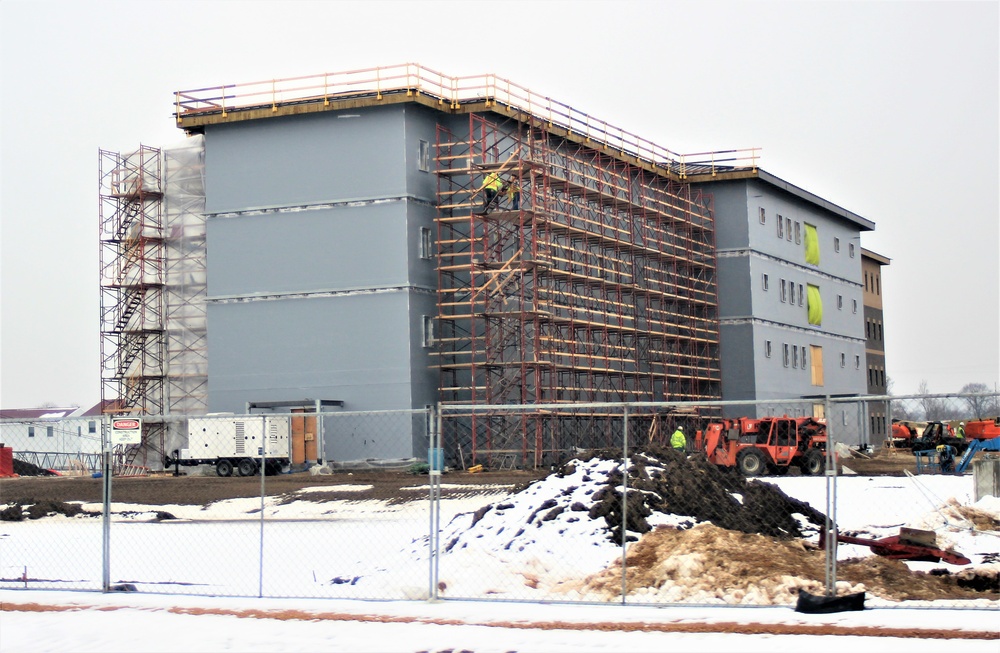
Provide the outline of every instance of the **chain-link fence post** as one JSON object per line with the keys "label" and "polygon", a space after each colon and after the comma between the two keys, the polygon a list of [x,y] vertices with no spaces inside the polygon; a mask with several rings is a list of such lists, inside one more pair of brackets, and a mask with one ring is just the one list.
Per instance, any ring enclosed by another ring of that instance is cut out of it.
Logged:
{"label": "chain-link fence post", "polygon": [[627,549],[627,509],[628,475],[628,443],[629,407],[625,404],[623,412],[622,476],[621,536],[621,601],[624,606],[626,602],[627,592],[627,569],[626,565]]}
{"label": "chain-link fence post", "polygon": [[112,475],[113,468],[112,449],[110,434],[110,416],[104,415],[101,420],[102,466],[102,587],[104,592],[111,592],[110,571],[110,543]]}
{"label": "chain-link fence post", "polygon": [[441,478],[444,456],[444,452],[441,442],[441,412],[439,407],[429,406],[426,418],[431,426],[430,445],[428,452],[429,472],[429,532],[428,543],[429,579],[428,598],[432,601],[439,601],[439,583],[440,529],[441,495]]}
{"label": "chain-link fence post", "polygon": [[824,416],[827,424],[826,461],[826,516],[824,528],[825,560],[825,586],[826,596],[832,597],[836,594],[837,554],[836,488],[836,443],[837,439],[832,417],[832,405],[828,394],[824,400]]}

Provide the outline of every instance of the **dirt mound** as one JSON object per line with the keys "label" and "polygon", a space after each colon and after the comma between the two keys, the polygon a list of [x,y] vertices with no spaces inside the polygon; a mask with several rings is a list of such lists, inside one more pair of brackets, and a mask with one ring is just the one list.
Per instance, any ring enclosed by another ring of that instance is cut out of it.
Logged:
{"label": "dirt mound", "polygon": [[[787,496],[777,486],[756,480],[748,480],[733,468],[722,468],[711,463],[700,453],[687,456],[675,450],[653,446],[633,454],[628,473],[628,502],[625,508],[628,532],[646,533],[653,529],[647,518],[657,513],[692,517],[688,525],[700,522],[709,522],[722,528],[748,533],[758,533],[778,538],[798,538],[814,533],[825,524],[825,516],[807,504]],[[619,466],[609,474],[606,487],[594,496],[595,503],[589,510],[591,518],[604,517],[609,526],[611,540],[621,542],[622,508],[622,473]],[[609,460],[620,459],[612,452],[600,452]]]}
{"label": "dirt mound", "polygon": [[[723,529],[709,524],[702,524],[686,530],[662,527],[648,533],[630,549],[626,557],[626,586],[628,594],[636,599],[654,601],[769,605],[794,604],[800,589],[816,595],[824,593],[824,553],[800,540],[776,540],[772,537]],[[954,575],[941,570],[930,573],[912,572],[903,562],[875,556],[838,563],[838,595],[865,591],[872,595],[893,601],[983,598],[983,592],[996,592],[996,570],[966,570]],[[562,583],[561,591],[596,592],[607,600],[619,598],[622,587],[620,565],[616,565],[578,582]]]}
{"label": "dirt mound", "polygon": [[83,514],[87,516],[99,516],[99,513],[84,511],[79,504],[48,500],[37,500],[33,498],[20,498],[15,500],[5,502],[6,506],[0,512],[0,521],[22,521],[26,518],[34,520],[58,514],[71,517]]}
{"label": "dirt mound", "polygon": [[56,472],[36,466],[37,465],[20,460],[16,456],[13,460],[13,472],[19,476],[59,476]]}

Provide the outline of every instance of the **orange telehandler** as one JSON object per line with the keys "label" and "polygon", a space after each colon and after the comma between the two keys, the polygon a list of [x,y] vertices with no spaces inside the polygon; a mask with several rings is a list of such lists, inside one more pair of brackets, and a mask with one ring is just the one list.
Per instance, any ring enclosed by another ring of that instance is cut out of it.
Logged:
{"label": "orange telehandler", "polygon": [[827,438],[825,421],[807,417],[783,417],[746,418],[729,418],[709,423],[704,432],[698,431],[695,440],[695,448],[705,453],[709,460],[717,465],[737,468],[745,477],[770,474],[783,475],[793,466],[798,466],[803,475],[820,475],[826,470],[826,448]]}

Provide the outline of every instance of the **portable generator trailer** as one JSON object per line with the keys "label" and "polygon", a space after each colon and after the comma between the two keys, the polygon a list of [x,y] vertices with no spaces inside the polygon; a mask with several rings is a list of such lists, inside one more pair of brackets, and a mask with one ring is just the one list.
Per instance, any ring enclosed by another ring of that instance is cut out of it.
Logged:
{"label": "portable generator trailer", "polygon": [[291,464],[291,443],[289,417],[261,416],[208,417],[188,419],[188,447],[172,451],[173,456],[165,456],[164,467],[213,465],[219,477],[231,477],[235,470],[239,476],[254,476],[259,472],[263,460],[264,472],[268,475],[278,474]]}

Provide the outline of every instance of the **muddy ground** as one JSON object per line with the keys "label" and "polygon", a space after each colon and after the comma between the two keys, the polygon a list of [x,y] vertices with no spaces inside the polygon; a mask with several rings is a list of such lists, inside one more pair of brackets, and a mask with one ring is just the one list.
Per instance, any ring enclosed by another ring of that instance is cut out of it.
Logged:
{"label": "muddy ground", "polygon": [[[112,493],[116,502],[156,505],[172,504],[187,505],[202,505],[223,499],[256,497],[261,495],[261,480],[260,476],[223,478],[209,475],[197,475],[182,467],[180,477],[168,472],[133,478],[113,478]],[[342,496],[324,492],[325,498],[339,498],[396,500],[403,496],[414,498],[413,492],[400,493],[400,488],[426,483],[427,475],[414,475],[405,470],[340,470],[328,475],[312,475],[306,472],[265,477],[266,494],[272,496],[295,492],[303,487],[346,484],[371,485],[372,490],[346,493]],[[15,478],[0,478],[0,504],[24,498],[61,502],[102,502],[102,480],[84,476],[23,476]],[[468,489],[445,488],[444,496],[466,495],[477,491],[475,485],[498,485],[513,489],[549,475],[550,469],[489,471],[473,474],[461,471],[448,472],[442,477],[445,485],[466,485]],[[858,457],[843,461],[843,466],[860,475],[904,475],[905,471],[916,472],[914,455],[907,451],[881,451],[871,458]]]}

